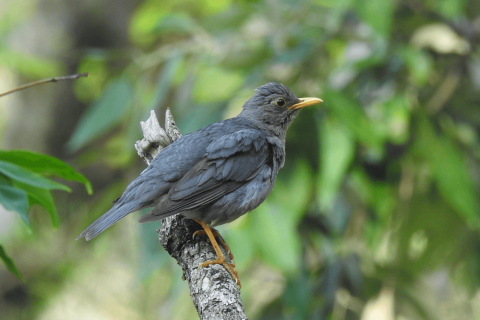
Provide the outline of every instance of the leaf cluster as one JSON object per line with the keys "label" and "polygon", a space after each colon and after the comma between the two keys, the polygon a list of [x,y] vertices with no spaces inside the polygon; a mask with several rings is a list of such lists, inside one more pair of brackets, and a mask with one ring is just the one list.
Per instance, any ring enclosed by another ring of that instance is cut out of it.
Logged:
{"label": "leaf cluster", "polygon": [[[57,210],[51,190],[59,190],[71,192],[69,187],[50,178],[60,178],[71,181],[76,181],[84,184],[88,193],[92,194],[92,187],[90,182],[81,174],[74,170],[71,166],[56,158],[50,156],[23,150],[10,150],[12,151],[0,150],[0,203],[6,210],[13,211],[19,214],[25,226],[27,231],[31,233],[30,221],[28,215],[31,207],[35,205],[39,205],[44,208],[49,215],[54,228],[58,228],[59,224],[59,219]],[[16,275],[19,279],[22,279],[21,275],[14,262],[7,254],[3,246],[0,244],[0,257],[10,271]]]}

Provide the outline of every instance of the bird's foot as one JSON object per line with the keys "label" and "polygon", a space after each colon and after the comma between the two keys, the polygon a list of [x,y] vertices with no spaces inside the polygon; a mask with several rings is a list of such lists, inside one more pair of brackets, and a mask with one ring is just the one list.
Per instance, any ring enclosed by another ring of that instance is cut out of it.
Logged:
{"label": "bird's foot", "polygon": [[[234,259],[234,257],[228,245],[218,231],[214,230],[212,230],[212,233],[218,242],[220,244],[224,247],[228,254],[231,260],[235,262]],[[192,237],[194,239],[196,235],[207,235],[206,231],[204,230],[199,230],[194,232]]]}
{"label": "bird's foot", "polygon": [[217,230],[212,230],[209,225],[199,220],[193,220],[199,223],[203,227],[204,231],[199,231],[195,232],[193,236],[200,234],[206,234],[210,240],[211,243],[217,255],[217,259],[205,262],[199,265],[199,267],[205,267],[212,264],[219,264],[223,265],[230,274],[235,281],[237,285],[241,288],[241,283],[239,278],[238,273],[234,268],[236,264],[226,262],[225,258],[215,238],[218,237],[220,242],[229,253],[229,257],[233,260],[233,256],[230,251],[229,247],[220,235]]}
{"label": "bird's foot", "polygon": [[241,282],[239,278],[238,273],[234,268],[235,268],[235,264],[226,262],[224,257],[222,256],[217,258],[216,260],[212,260],[204,262],[205,263],[200,264],[198,268],[203,267],[205,267],[212,264],[220,264],[224,266],[225,268],[230,274],[235,281],[235,282],[241,289]]}

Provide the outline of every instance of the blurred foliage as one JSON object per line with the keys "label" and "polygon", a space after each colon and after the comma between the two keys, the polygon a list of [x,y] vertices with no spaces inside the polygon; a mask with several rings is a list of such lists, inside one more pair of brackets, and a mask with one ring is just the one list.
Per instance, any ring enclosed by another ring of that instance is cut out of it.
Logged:
{"label": "blurred foliage", "polygon": [[[92,194],[92,187],[89,181],[81,174],[77,172],[67,164],[56,158],[49,156],[22,150],[16,150],[12,151],[0,151],[0,204],[7,210],[14,211],[19,214],[27,229],[31,234],[30,223],[28,216],[31,206],[37,204],[43,207],[49,213],[53,227],[56,228],[59,226],[57,209],[50,190],[56,189],[71,192],[70,188],[53,180],[46,178],[52,176],[80,182],[84,184],[89,194]],[[0,258],[5,264],[10,271],[22,280],[20,273],[12,259],[6,253],[4,248],[0,244]]]}
{"label": "blurred foliage", "polygon": [[[145,0],[132,11],[129,29],[131,45],[128,49],[84,48],[77,72],[90,72],[90,80],[72,83],[79,100],[91,102],[67,145],[82,165],[116,169],[124,174],[87,205],[82,205],[68,230],[76,234],[100,215],[142,169],[132,145],[140,137],[139,122],[146,119],[151,108],[162,112],[169,106],[183,134],[219,120],[236,115],[255,88],[269,81],[283,82],[299,96],[317,96],[326,101],[320,106],[304,109],[288,131],[286,163],[269,198],[255,211],[220,229],[232,249],[243,284],[242,297],[249,317],[259,319],[372,319],[374,313],[385,319],[478,319],[480,312],[480,240],[479,229],[480,135],[480,51],[480,2],[464,0],[364,0],[283,0],[277,1]],[[180,270],[156,243],[155,225],[137,227],[135,232],[124,229],[135,223],[123,221],[93,242],[69,252],[88,256],[91,264],[81,263],[71,256],[53,259],[59,266],[74,265],[75,272],[62,272],[63,291],[71,294],[91,313],[93,302],[70,288],[89,282],[83,289],[94,293],[104,309],[111,310],[112,318],[121,319],[117,306],[128,303],[131,318],[158,318],[183,319],[196,316],[184,283],[180,281]],[[126,261],[138,261],[132,268],[137,271],[141,287],[134,287],[136,296],[125,294],[115,303],[101,296],[100,292],[127,291],[118,277],[132,277]],[[26,67],[19,57],[9,60],[9,67],[22,74]],[[48,281],[34,278],[31,290],[38,293]],[[51,320],[58,303],[50,302],[51,307],[41,314]],[[7,33],[9,21],[1,21],[1,32]],[[0,46],[0,56],[8,56],[10,51]],[[114,273],[102,264],[119,266]],[[36,75],[48,64],[40,63]]]}

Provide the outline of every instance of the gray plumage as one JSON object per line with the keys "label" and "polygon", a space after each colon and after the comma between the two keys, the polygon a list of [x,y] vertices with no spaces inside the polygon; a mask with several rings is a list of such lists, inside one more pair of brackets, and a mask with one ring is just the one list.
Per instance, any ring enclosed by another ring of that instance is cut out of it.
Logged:
{"label": "gray plumage", "polygon": [[[153,207],[152,211],[141,217],[139,221],[143,223],[157,220],[179,213],[188,218],[201,220],[213,227],[230,222],[255,208],[263,202],[272,189],[279,170],[284,165],[285,155],[285,140],[286,130],[299,111],[287,108],[301,101],[283,84],[270,83],[258,88],[253,97],[246,102],[240,114],[234,118],[215,123],[180,138],[160,152],[148,167],[129,185],[113,207],[82,232],[79,237],[90,240],[128,214],[144,208]],[[278,99],[284,99],[285,104],[281,107]]]}

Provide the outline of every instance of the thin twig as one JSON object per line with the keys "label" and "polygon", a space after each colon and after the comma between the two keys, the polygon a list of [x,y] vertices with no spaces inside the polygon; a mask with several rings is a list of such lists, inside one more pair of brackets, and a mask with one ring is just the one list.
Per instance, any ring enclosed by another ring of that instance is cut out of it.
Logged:
{"label": "thin twig", "polygon": [[66,80],[73,80],[77,79],[81,77],[88,77],[88,72],[83,72],[85,73],[76,74],[65,76],[56,77],[44,79],[26,84],[19,87],[10,91],[3,93],[0,94],[0,97],[2,97],[15,92],[31,87],[42,84],[51,82],[55,83],[59,81]]}

